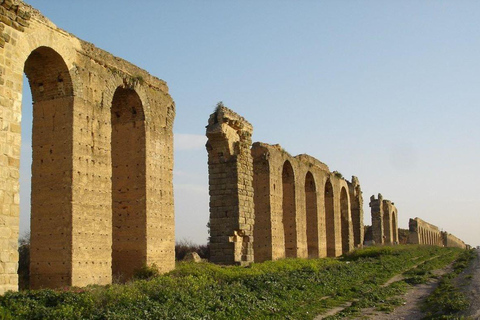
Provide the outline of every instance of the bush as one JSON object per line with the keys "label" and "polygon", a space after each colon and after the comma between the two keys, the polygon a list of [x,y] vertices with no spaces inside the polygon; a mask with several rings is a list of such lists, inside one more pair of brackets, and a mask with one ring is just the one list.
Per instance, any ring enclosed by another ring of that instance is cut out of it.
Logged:
{"label": "bush", "polygon": [[146,280],[151,279],[160,275],[157,264],[153,264],[149,266],[145,265],[141,268],[134,271],[134,273],[133,278],[137,280]]}

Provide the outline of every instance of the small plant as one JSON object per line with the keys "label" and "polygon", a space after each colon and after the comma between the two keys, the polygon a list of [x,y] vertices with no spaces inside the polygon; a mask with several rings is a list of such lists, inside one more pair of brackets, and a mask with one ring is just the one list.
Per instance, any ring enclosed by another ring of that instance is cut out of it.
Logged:
{"label": "small plant", "polygon": [[340,172],[336,171],[333,171],[334,176],[337,178],[342,179],[343,177],[343,176]]}
{"label": "small plant", "polygon": [[153,264],[149,266],[145,265],[139,269],[137,269],[134,273],[134,274],[133,278],[137,280],[146,280],[154,278],[160,275],[160,273],[156,264]]}
{"label": "small plant", "polygon": [[215,110],[215,112],[218,112],[220,109],[225,107],[223,101],[219,101],[216,105]]}

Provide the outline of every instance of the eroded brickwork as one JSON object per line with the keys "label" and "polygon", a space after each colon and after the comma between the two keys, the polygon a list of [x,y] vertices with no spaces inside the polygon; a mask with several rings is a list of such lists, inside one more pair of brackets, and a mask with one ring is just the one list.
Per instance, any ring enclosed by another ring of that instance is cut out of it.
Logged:
{"label": "eroded brickwork", "polygon": [[[17,289],[19,189],[20,128],[23,72],[27,75],[33,98],[33,138],[31,241],[31,275],[33,288],[110,283],[112,278],[112,242],[119,257],[135,252],[135,266],[123,259],[115,260],[113,270],[123,269],[127,278],[134,267],[155,263],[163,272],[174,268],[174,223],[172,173],[173,167],[173,137],[172,130],[175,108],[165,83],[144,71],[89,44],[60,29],[30,6],[18,1],[0,1],[0,269],[0,293]],[[116,95],[119,91],[127,94]]]}
{"label": "eroded brickwork", "polygon": [[383,195],[379,194],[377,200],[374,195],[371,196],[369,205],[371,209],[372,229],[373,241],[377,244],[398,244],[399,241],[398,236],[398,212],[393,202],[383,199]]}
{"label": "eroded brickwork", "polygon": [[206,147],[208,152],[210,205],[210,260],[215,263],[228,264],[245,264],[253,262],[253,229],[254,221],[253,184],[253,166],[252,157],[250,152],[251,138],[253,128],[247,121],[229,109],[219,105],[216,110],[210,117],[206,132],[208,139]]}
{"label": "eroded brickwork", "polygon": [[[211,261],[221,263],[233,263],[232,258],[237,250],[231,243],[231,236],[235,229],[241,215],[235,213],[238,195],[246,186],[250,197],[244,199],[248,209],[249,217],[254,217],[254,221],[247,219],[248,230],[253,229],[253,249],[255,262],[285,258],[338,256],[352,249],[363,242],[363,223],[362,196],[358,179],[354,177],[351,183],[347,181],[337,172],[331,172],[327,166],[314,158],[304,154],[293,157],[277,145],[271,145],[257,142],[251,145],[250,135],[252,128],[245,120],[229,109],[219,108],[210,118],[207,128],[209,164],[210,202],[210,244],[214,254]],[[247,139],[241,139],[244,130],[248,130]],[[253,157],[253,169],[249,164]],[[253,190],[249,187],[253,180]]]}

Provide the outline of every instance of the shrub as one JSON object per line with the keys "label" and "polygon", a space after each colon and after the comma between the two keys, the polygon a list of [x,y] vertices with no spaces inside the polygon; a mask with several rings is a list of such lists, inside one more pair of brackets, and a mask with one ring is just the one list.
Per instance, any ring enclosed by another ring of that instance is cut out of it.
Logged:
{"label": "shrub", "polygon": [[134,279],[139,280],[146,280],[151,279],[160,275],[157,264],[153,264],[149,266],[145,265],[139,269],[135,270],[133,277]]}

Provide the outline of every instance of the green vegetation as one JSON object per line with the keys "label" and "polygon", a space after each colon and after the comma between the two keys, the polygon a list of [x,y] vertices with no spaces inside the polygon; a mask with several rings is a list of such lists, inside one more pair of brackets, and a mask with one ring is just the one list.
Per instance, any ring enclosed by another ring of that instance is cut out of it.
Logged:
{"label": "green vegetation", "polygon": [[[453,261],[459,255],[461,251],[457,249],[448,249],[444,248],[426,259],[418,258],[412,258],[413,263],[410,266],[403,274],[403,278],[387,286],[371,285],[365,284],[359,291],[358,298],[349,306],[334,316],[327,319],[339,319],[361,315],[362,309],[369,308],[374,308],[379,311],[390,312],[396,307],[404,303],[403,299],[397,296],[405,293],[408,289],[409,285],[413,285],[426,282],[430,278],[434,277],[432,271],[438,269],[443,268]],[[409,246],[401,246],[397,247],[373,247],[353,252],[350,256],[354,259],[361,257],[381,257],[384,255],[401,255],[402,250],[409,250]]]}
{"label": "green vegetation", "polygon": [[425,319],[458,319],[456,314],[468,308],[469,304],[469,300],[454,284],[454,280],[463,270],[467,268],[471,260],[475,258],[476,255],[473,249],[463,252],[453,265],[453,272],[449,273],[442,277],[437,288],[434,291],[425,301],[421,309],[426,313]]}
{"label": "green vegetation", "polygon": [[237,267],[223,267],[207,263],[179,263],[177,269],[165,275],[157,276],[149,280],[138,280],[125,285],[95,286],[84,288],[70,288],[63,290],[48,290],[11,292],[0,298],[0,314],[7,320],[11,314],[16,319],[254,319],[313,319],[316,315],[345,302],[356,300],[357,309],[381,300],[390,302],[382,307],[388,309],[389,305],[402,303],[393,297],[404,290],[405,283],[395,283],[385,287],[381,286],[393,276],[425,262],[425,266],[435,266],[435,260],[444,259],[440,264],[454,260],[462,251],[458,249],[433,247],[397,246],[393,247],[376,247],[356,251],[341,259],[292,259],[254,264],[247,268]]}

